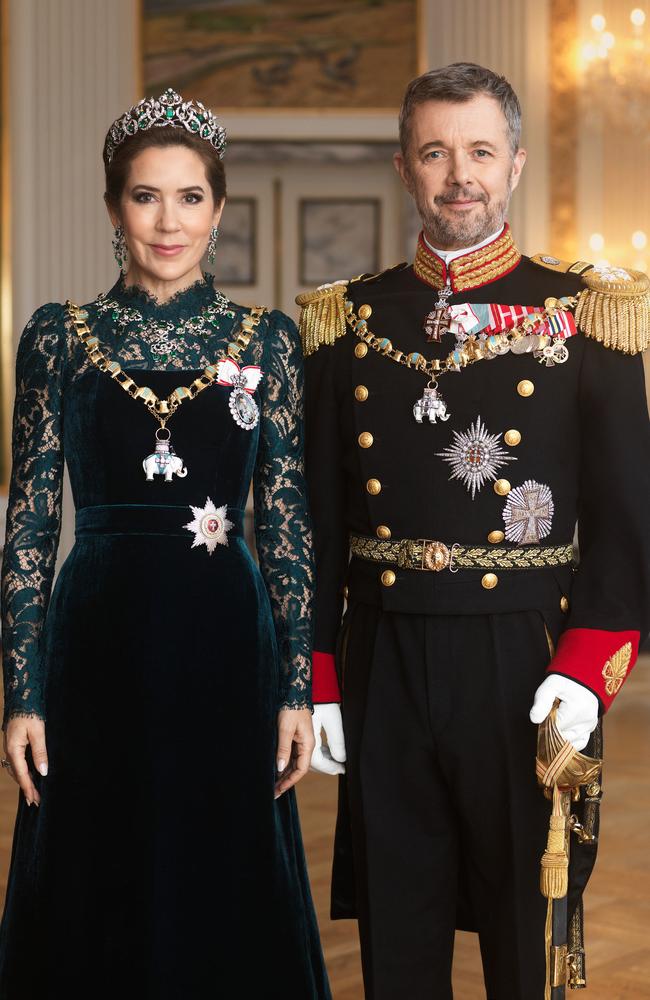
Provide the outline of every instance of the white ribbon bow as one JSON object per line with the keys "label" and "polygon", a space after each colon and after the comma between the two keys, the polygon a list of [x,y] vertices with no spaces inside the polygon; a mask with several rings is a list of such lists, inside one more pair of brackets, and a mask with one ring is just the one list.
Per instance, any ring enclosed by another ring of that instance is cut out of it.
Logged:
{"label": "white ribbon bow", "polygon": [[227,358],[218,363],[217,370],[217,382],[221,385],[242,389],[251,394],[255,391],[261,379],[263,373],[260,367],[256,365],[249,365],[242,368],[231,358]]}

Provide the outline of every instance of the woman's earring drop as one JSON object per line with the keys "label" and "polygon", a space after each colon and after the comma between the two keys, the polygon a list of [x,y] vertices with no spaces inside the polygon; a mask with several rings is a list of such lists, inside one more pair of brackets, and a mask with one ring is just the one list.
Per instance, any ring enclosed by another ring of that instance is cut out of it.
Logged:
{"label": "woman's earring drop", "polygon": [[216,244],[219,233],[218,227],[213,226],[211,230],[207,248],[207,258],[209,263],[213,264],[215,260],[216,248]]}
{"label": "woman's earring drop", "polygon": [[119,226],[115,228],[112,243],[115,259],[122,274],[126,272],[127,251],[127,247],[123,228]]}

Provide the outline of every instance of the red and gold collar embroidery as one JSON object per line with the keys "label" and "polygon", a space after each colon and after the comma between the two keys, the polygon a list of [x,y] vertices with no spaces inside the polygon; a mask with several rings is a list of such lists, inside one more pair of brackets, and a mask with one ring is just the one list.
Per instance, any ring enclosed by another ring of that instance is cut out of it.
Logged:
{"label": "red and gold collar embroidery", "polygon": [[423,234],[420,234],[414,264],[414,272],[420,280],[436,289],[442,288],[449,278],[454,293],[481,287],[507,274],[515,268],[521,259],[521,254],[514,242],[508,224],[494,241],[479,249],[454,259],[447,266],[441,258],[426,245]]}

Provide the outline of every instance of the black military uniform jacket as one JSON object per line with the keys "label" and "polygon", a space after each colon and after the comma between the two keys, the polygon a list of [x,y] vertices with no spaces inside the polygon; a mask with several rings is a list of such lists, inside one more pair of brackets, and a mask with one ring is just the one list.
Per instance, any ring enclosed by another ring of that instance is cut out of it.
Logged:
{"label": "black military uniform jacket", "polygon": [[[519,253],[507,228],[491,245],[446,264],[420,240],[414,264],[336,284],[299,297],[306,357],[307,467],[316,546],[317,586],[315,616],[314,701],[339,700],[333,664],[344,596],[397,612],[466,615],[539,609],[557,649],[549,669],[585,684],[607,709],[636,658],[639,643],[650,625],[650,432],[641,357],[649,338],[648,278],[638,272],[598,271],[581,262],[570,266],[550,257],[527,258]],[[415,355],[444,360],[454,347],[454,335],[445,333],[440,343],[428,343],[422,328],[448,278],[453,292],[447,303],[493,303],[544,308],[549,299],[571,298],[579,332],[564,342],[569,356],[558,364],[510,349],[438,376],[438,388],[449,418],[416,423],[413,408],[428,382]],[[395,548],[392,562],[372,560],[372,541],[412,541],[409,561]],[[579,567],[548,555],[570,547],[579,522]],[[455,552],[477,551],[477,566],[454,565]],[[350,556],[350,536],[360,536],[361,555]],[[476,469],[486,459],[490,468],[477,480]],[[513,541],[517,520],[527,529]],[[495,566],[495,550],[505,554]],[[408,366],[392,360],[401,354]]]}

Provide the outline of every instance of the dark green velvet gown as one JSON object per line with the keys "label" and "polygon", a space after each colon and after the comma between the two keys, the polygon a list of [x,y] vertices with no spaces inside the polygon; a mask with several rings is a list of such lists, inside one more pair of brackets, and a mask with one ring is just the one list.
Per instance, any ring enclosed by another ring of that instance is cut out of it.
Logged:
{"label": "dark green velvet gown", "polygon": [[[237,426],[229,407],[231,387],[214,384],[181,406],[169,423],[173,445],[188,475],[146,482],[142,461],[152,451],[157,423],[144,406],[91,364],[60,304],[39,308],[23,334],[18,353],[13,466],[2,582],[6,717],[29,713],[45,718],[50,774],[38,779],[41,808],[19,805],[6,904],[0,936],[0,1000],[85,1000],[123,996],[162,1000],[225,998],[309,1000],[329,997],[292,792],[274,801],[276,723],[279,706],[309,707],[312,568],[310,532],[302,467],[302,376],[300,343],[293,322],[280,313],[265,314],[241,360],[264,371],[254,397],[261,417],[253,431]],[[206,278],[161,306],[139,289],[117,286],[85,308],[104,351],[162,398],[196,378],[205,365],[220,359],[245,310],[222,300]],[[59,531],[64,458],[68,465],[76,509],[76,541],[50,596]],[[187,527],[210,500],[232,523],[221,545]],[[243,515],[252,478],[259,570],[242,538]],[[185,322],[204,315],[211,323]]]}

